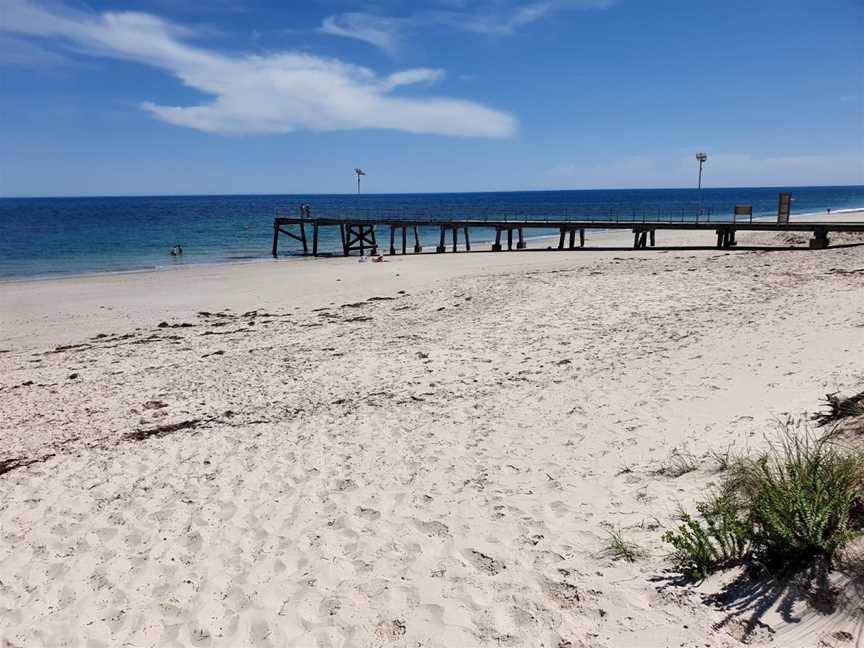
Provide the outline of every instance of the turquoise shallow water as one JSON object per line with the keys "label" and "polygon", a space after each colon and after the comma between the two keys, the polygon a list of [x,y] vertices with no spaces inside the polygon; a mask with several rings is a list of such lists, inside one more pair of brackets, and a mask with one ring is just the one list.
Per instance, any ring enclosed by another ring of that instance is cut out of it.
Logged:
{"label": "turquoise shallow water", "polygon": [[[458,215],[469,218],[511,216],[545,218],[548,214],[601,216],[612,211],[624,217],[637,214],[694,215],[699,205],[717,218],[731,215],[735,204],[752,204],[755,216],[776,214],[778,191],[790,191],[793,195],[793,214],[864,207],[864,186],[838,187],[737,188],[692,190],[602,190],[444,194],[212,196],[0,199],[0,279],[19,279],[110,271],[136,270],[205,263],[222,263],[269,258],[274,213],[277,207],[295,213],[300,203],[309,203],[314,214],[343,215],[358,211],[378,215],[410,214],[430,218]],[[320,247],[324,252],[338,250],[338,235],[330,230],[322,235]],[[282,237],[279,250],[283,255],[298,254],[298,244]],[[435,244],[436,231],[422,232],[426,250]],[[171,247],[179,243],[185,250],[178,259],[169,254]],[[488,240],[489,232],[471,232],[476,241]]]}

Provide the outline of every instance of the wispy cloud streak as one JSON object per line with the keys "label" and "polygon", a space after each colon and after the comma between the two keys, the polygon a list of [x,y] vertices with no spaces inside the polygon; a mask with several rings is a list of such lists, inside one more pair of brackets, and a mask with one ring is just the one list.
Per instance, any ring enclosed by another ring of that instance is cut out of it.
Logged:
{"label": "wispy cloud streak", "polygon": [[392,93],[402,86],[433,83],[443,76],[442,70],[417,69],[400,71],[382,79],[366,67],[303,53],[287,52],[262,55],[229,55],[190,44],[194,31],[147,14],[129,12],[96,14],[46,9],[27,0],[7,0],[0,31],[60,42],[93,55],[133,61],[161,69],[212,99],[195,106],[165,106],[149,100],[141,106],[160,120],[179,126],[215,133],[284,133],[296,130],[329,131],[353,129],[389,129],[418,133],[497,138],[510,136],[516,128],[515,117],[474,102],[449,98],[402,97]]}
{"label": "wispy cloud streak", "polygon": [[469,11],[465,8],[418,12],[402,17],[383,16],[368,13],[352,12],[332,15],[325,18],[319,31],[326,34],[351,38],[369,43],[392,55],[396,54],[407,33],[427,29],[444,29],[468,32],[490,36],[505,36],[512,35],[521,28],[541,20],[557,12],[611,8],[615,0],[549,0],[524,4],[493,2],[474,3]]}

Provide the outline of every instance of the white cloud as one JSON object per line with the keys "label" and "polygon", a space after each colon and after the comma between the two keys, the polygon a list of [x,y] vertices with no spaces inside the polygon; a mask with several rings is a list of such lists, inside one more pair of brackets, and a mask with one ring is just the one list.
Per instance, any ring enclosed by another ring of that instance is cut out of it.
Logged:
{"label": "white cloud", "polygon": [[416,68],[392,74],[387,77],[386,81],[379,86],[382,90],[387,91],[391,90],[399,86],[406,85],[429,84],[435,83],[444,77],[445,73],[443,69],[438,69]]}
{"label": "white cloud", "polygon": [[327,34],[357,39],[374,45],[394,56],[407,31],[425,28],[443,28],[492,36],[512,35],[520,28],[540,20],[555,12],[579,10],[604,9],[612,6],[615,0],[550,0],[525,4],[495,0],[473,3],[471,10],[466,10],[461,3],[450,4],[453,8],[444,10],[418,12],[405,17],[393,17],[354,12],[333,15],[325,18],[319,31]]}
{"label": "white cloud", "polygon": [[[864,184],[864,160],[859,153],[843,152],[789,156],[760,157],[742,153],[722,153],[714,154],[710,153],[704,169],[703,186],[714,187],[757,186],[801,186],[851,184]],[[569,163],[556,166],[546,171],[536,184],[541,188],[576,189],[632,187],[637,188],[666,188],[695,186],[698,166],[692,153],[664,156],[629,156],[596,164],[580,163]]]}
{"label": "white cloud", "polygon": [[319,30],[321,33],[357,39],[374,45],[392,55],[397,52],[401,38],[401,31],[404,21],[396,18],[381,17],[355,12],[351,12],[330,16],[325,18]]}
{"label": "white cloud", "polygon": [[478,137],[507,137],[513,133],[517,123],[511,115],[473,102],[447,98],[399,97],[391,92],[408,84],[428,84],[442,77],[442,70],[417,69],[400,71],[381,80],[368,68],[302,53],[276,53],[264,55],[228,55],[188,44],[192,31],[147,14],[125,12],[96,14],[49,11],[26,0],[6,0],[1,30],[60,41],[91,54],[133,61],[162,69],[188,86],[214,98],[198,106],[164,106],[148,100],[141,107],[165,122],[202,131],[224,133],[284,133],[296,130],[330,131],[352,129],[391,129],[410,132]]}

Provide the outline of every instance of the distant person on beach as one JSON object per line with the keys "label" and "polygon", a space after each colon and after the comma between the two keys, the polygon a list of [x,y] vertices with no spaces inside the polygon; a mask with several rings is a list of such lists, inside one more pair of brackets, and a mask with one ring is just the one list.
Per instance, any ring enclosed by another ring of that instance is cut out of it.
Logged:
{"label": "distant person on beach", "polygon": [[181,246],[178,243],[171,248],[170,254],[173,256],[177,256],[182,255],[183,251]]}

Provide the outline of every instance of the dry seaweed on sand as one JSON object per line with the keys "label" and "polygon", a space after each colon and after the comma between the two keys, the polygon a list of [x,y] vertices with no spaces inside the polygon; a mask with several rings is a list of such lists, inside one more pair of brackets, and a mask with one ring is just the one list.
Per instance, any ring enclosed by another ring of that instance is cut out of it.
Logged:
{"label": "dry seaweed on sand", "polygon": [[812,419],[820,426],[824,426],[851,417],[864,416],[864,390],[852,396],[844,397],[837,392],[826,394],[824,399],[823,410],[813,415]]}

